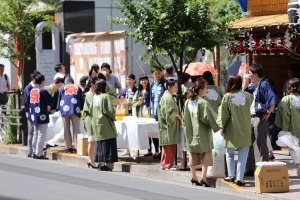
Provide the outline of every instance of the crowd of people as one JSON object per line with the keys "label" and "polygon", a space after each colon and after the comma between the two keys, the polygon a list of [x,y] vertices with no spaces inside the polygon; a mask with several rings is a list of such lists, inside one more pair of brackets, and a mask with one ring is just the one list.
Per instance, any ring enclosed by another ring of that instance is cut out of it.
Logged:
{"label": "crowd of people", "polygon": [[[256,162],[269,160],[272,147],[269,136],[269,119],[278,103],[277,97],[269,81],[263,77],[263,67],[258,64],[251,65],[249,69],[249,80],[235,74],[230,77],[224,94],[219,86],[215,85],[212,73],[208,71],[196,78],[184,73],[181,79],[183,99],[178,99],[178,81],[171,65],[166,65],[164,70],[158,66],[153,66],[151,70],[154,80],[151,84],[148,77],[145,73],[140,76],[136,87],[136,78],[134,74],[129,74],[126,78],[127,87],[123,90],[117,77],[113,75],[109,63],[103,63],[100,68],[96,63],[91,67],[89,74],[80,79],[80,86],[76,85],[72,77],[65,75],[65,67],[60,63],[54,68],[57,72],[51,85],[44,87],[45,77],[35,70],[31,75],[32,81],[26,87],[24,91],[24,99],[29,126],[28,147],[28,156],[37,159],[49,159],[43,155],[43,150],[55,145],[47,143],[46,148],[43,148],[50,113],[59,111],[63,124],[63,133],[67,153],[76,153],[76,137],[80,130],[80,126],[84,127],[88,135],[88,151],[89,159],[88,166],[101,171],[111,171],[107,164],[118,161],[115,120],[115,109],[112,103],[111,98],[128,99],[129,114],[132,114],[132,108],[136,109],[137,116],[141,118],[143,110],[147,109],[150,116],[158,121],[159,138],[149,138],[149,144],[150,148],[144,156],[160,160],[161,170],[176,170],[174,163],[176,156],[176,145],[180,143],[179,132],[179,127],[184,126],[185,148],[189,153],[189,164],[192,176],[191,183],[198,186],[209,186],[206,179],[208,166],[213,166],[213,134],[220,134],[224,137],[223,145],[226,149],[226,156],[228,175],[224,180],[241,186],[245,185],[244,175],[253,176]],[[279,104],[275,124],[278,129],[292,132],[296,137],[300,138],[298,127],[294,125],[300,117],[300,82],[298,78],[290,78],[285,87],[287,96],[282,99]],[[291,155],[297,167],[297,173],[300,177],[300,162],[295,152],[290,150]],[[196,175],[196,169],[197,165],[202,165],[202,180],[199,181]],[[235,172],[234,152],[236,148],[238,152],[237,172]],[[73,134],[74,149],[72,145],[71,126]],[[123,155],[129,155],[128,148]],[[153,142],[155,152],[151,151]],[[191,78],[193,83],[189,88]],[[81,116],[83,123],[79,123]]]}

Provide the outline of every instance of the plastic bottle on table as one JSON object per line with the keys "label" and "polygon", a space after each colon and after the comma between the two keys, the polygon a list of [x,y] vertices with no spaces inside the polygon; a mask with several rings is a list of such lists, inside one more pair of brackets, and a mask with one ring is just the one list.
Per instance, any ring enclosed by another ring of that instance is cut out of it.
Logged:
{"label": "plastic bottle on table", "polygon": [[125,109],[123,105],[121,105],[120,110],[120,121],[124,120],[123,119],[124,116],[125,118]]}
{"label": "plastic bottle on table", "polygon": [[142,112],[143,118],[149,118],[149,114],[148,109],[144,104]]}
{"label": "plastic bottle on table", "polygon": [[115,113],[116,119],[118,122],[120,119],[120,109],[119,105],[117,105],[116,110],[116,115]]}

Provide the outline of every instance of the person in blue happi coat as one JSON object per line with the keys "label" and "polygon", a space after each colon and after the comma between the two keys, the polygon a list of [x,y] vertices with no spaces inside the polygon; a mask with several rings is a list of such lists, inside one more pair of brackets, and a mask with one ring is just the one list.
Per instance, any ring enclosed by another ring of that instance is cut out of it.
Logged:
{"label": "person in blue happi coat", "polygon": [[35,76],[40,73],[40,72],[36,70],[30,75],[31,77],[31,81],[24,89],[24,104],[27,118],[28,126],[28,136],[27,140],[28,150],[28,157],[33,157],[32,141],[33,137],[33,131],[34,127],[32,122],[31,119],[29,112],[30,102],[30,93],[32,89],[35,85]]}
{"label": "person in blue happi coat", "polygon": [[[80,119],[81,115],[80,111],[83,109],[84,101],[82,90],[81,88],[74,84],[74,81],[72,77],[69,76],[65,78],[65,86],[60,89],[59,93],[57,109],[60,111],[62,118],[63,116],[64,134],[66,148],[66,152],[69,153],[75,153],[77,152],[76,147],[77,149],[77,136],[80,132]],[[72,147],[72,139],[70,129],[70,122],[72,122],[73,132],[73,137],[75,149],[73,148]]]}
{"label": "person in blue happi coat", "polygon": [[33,154],[33,158],[36,159],[49,159],[43,155],[43,147],[47,133],[47,131],[49,120],[49,112],[51,107],[53,103],[53,99],[52,97],[44,88],[45,79],[43,75],[39,74],[38,74],[34,77],[35,81],[35,86],[31,89],[30,94],[30,104],[29,111],[30,117],[34,127],[32,144]]}

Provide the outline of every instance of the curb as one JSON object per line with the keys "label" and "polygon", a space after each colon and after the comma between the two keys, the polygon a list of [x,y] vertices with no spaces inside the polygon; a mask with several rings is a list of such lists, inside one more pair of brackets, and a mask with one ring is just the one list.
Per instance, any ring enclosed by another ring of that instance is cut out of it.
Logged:
{"label": "curb", "polygon": [[[186,184],[190,183],[191,175],[180,170],[176,171],[168,171],[162,170],[158,168],[153,168],[147,167],[148,163],[144,163],[140,164],[133,162],[120,161],[113,164],[113,171],[119,172],[123,172],[144,177],[148,177],[152,179],[161,180],[173,181]],[[235,191],[233,192],[243,194],[254,195],[260,197],[272,199],[279,199],[275,196],[264,194],[258,193],[255,191],[246,190],[245,187],[236,186],[234,183],[230,183],[226,182],[221,178],[207,177],[207,181],[210,186],[217,189]],[[79,156],[76,154],[72,154],[66,153],[56,150],[47,150],[46,155],[50,160],[55,160],[67,164],[85,168],[87,167],[88,157],[86,156]],[[19,145],[6,145],[0,143],[0,153],[9,154],[13,154],[22,157],[27,157],[27,147]],[[201,179],[201,173],[197,173],[197,177]]]}
{"label": "curb", "polygon": [[[189,183],[191,178],[190,173],[184,173],[180,170],[176,171],[168,171],[162,170],[158,168],[151,168],[147,167],[147,163],[140,164],[133,162],[120,161],[113,164],[114,171],[124,172],[144,177],[147,177],[155,179],[162,180],[174,181],[182,183]],[[69,164],[74,165],[81,167],[87,167],[88,157],[86,156],[79,156],[76,154],[72,154],[66,153],[56,150],[47,150],[46,155],[51,160],[56,160],[65,164]],[[27,147],[19,145],[10,145],[0,144],[0,153],[10,154],[14,154],[23,157],[27,157]],[[207,177],[208,184],[215,188],[222,189],[244,189],[244,187],[239,187],[234,184],[227,183],[220,178]],[[196,174],[200,179],[201,173]]]}
{"label": "curb", "polygon": [[[154,179],[163,180],[174,181],[182,183],[189,183],[191,178],[190,173],[183,173],[180,170],[176,171],[168,171],[162,170],[158,168],[151,168],[147,167],[147,163],[140,164],[133,162],[120,161],[113,164],[113,170],[115,171],[129,173],[140,176],[146,177],[150,177]],[[87,167],[88,157],[86,156],[79,156],[76,154],[72,154],[66,153],[56,150],[47,150],[46,155],[50,160],[55,160],[67,164],[75,165],[81,167]],[[14,154],[23,157],[27,157],[27,147],[19,145],[10,145],[0,144],[0,153],[10,154]],[[228,183],[224,181],[220,178],[207,177],[208,184],[215,188],[222,189],[244,189],[244,187],[239,187],[234,184]],[[201,173],[197,173],[197,177],[201,178]]]}

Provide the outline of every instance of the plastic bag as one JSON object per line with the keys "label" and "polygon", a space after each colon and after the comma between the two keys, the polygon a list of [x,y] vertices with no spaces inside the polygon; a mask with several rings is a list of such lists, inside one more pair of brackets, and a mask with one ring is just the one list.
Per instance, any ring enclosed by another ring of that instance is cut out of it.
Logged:
{"label": "plastic bag", "polygon": [[290,148],[294,149],[295,151],[299,149],[300,148],[299,145],[299,139],[293,135],[292,134],[291,132],[285,131],[280,131],[278,135],[278,140],[276,142],[277,145],[282,147],[287,146]]}
{"label": "plastic bag", "polygon": [[213,137],[214,149],[212,150],[213,156],[213,166],[209,166],[208,169],[208,173],[206,173],[210,176],[217,177],[225,177],[225,163],[224,161],[225,149],[222,144],[223,142],[223,138],[220,133],[219,131],[215,133],[213,133]]}
{"label": "plastic bag", "polygon": [[225,154],[225,148],[223,146],[223,137],[220,133],[220,131],[219,131],[215,133],[213,131],[213,138],[214,150],[221,151],[219,152]]}
{"label": "plastic bag", "polygon": [[300,158],[300,154],[299,139],[293,135],[292,134],[291,132],[285,131],[280,131],[278,135],[278,140],[276,142],[277,145],[282,147],[286,147],[286,146],[294,150],[299,158]]}

